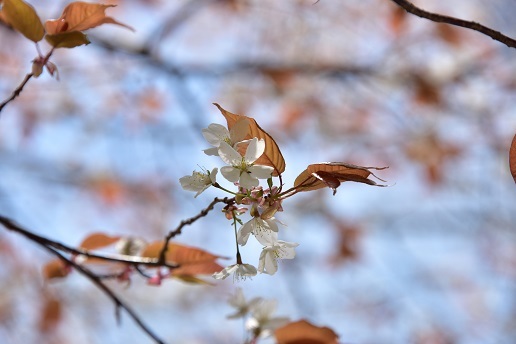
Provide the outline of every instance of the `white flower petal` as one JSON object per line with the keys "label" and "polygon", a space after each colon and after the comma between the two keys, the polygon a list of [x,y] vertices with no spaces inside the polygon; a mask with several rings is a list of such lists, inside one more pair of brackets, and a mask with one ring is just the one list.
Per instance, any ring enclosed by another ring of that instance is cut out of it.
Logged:
{"label": "white flower petal", "polygon": [[277,233],[279,230],[278,226],[274,217],[271,218],[266,220],[264,220],[268,225],[270,229],[271,230]]}
{"label": "white flower petal", "polygon": [[225,139],[229,139],[230,135],[229,131],[223,126],[219,124],[213,123],[206,128],[207,129],[202,129],[202,134],[207,141],[212,145],[216,147],[218,147],[221,141],[224,141]]}
{"label": "white flower petal", "polygon": [[227,179],[229,181],[234,183],[239,181],[240,175],[240,170],[237,169],[231,166],[223,166],[220,170],[223,177]]}
{"label": "white flower petal", "polygon": [[260,179],[267,179],[271,177],[272,173],[274,170],[274,168],[270,166],[260,165],[255,165],[248,168],[248,170],[252,177]]}
{"label": "white flower petal", "polygon": [[216,183],[216,176],[218,172],[218,168],[214,168],[209,174],[209,177],[213,185],[214,184]]}
{"label": "white flower petal", "polygon": [[242,226],[239,230],[237,234],[237,241],[239,245],[243,246],[246,244],[250,234],[253,230],[254,229],[254,225],[253,220],[250,220]]}
{"label": "white flower petal", "polygon": [[259,183],[258,179],[254,178],[248,173],[244,171],[244,172],[241,173],[240,178],[240,186],[241,186],[247,189],[251,189],[259,185]]}
{"label": "white flower petal", "polygon": [[291,259],[295,258],[295,251],[294,247],[297,247],[299,244],[296,243],[286,242],[279,240],[277,244],[276,243],[275,248],[278,258],[285,259]]}
{"label": "white flower petal", "polygon": [[242,156],[232,147],[225,142],[221,142],[219,146],[218,153],[222,160],[227,164],[233,166],[240,166],[242,162]]}
{"label": "white flower petal", "polygon": [[265,149],[265,141],[262,139],[258,140],[257,138],[253,138],[250,142],[247,148],[245,155],[245,161],[249,164],[250,164],[257,160],[263,153]]}
{"label": "white flower petal", "polygon": [[244,280],[247,276],[248,277],[256,276],[257,272],[257,270],[253,265],[249,264],[239,264],[238,267],[237,271],[235,272],[235,276],[238,278],[243,278]]}
{"label": "white flower petal", "polygon": [[264,273],[272,275],[276,273],[278,266],[277,267],[277,262],[274,256],[274,251],[269,248],[264,248],[261,253],[259,260],[259,263],[258,270],[260,273]]}
{"label": "white flower petal", "polygon": [[231,273],[238,269],[238,268],[237,264],[233,265],[232,265],[225,268],[221,271],[212,275],[215,279],[224,279],[228,277]]}
{"label": "white flower petal", "polygon": [[203,151],[206,155],[211,156],[218,156],[218,147],[211,147],[213,148],[204,149]]}
{"label": "white flower petal", "polygon": [[254,234],[259,243],[263,245],[264,246],[273,246],[277,241],[278,234],[277,233],[270,230],[262,230],[260,231],[255,231]]}

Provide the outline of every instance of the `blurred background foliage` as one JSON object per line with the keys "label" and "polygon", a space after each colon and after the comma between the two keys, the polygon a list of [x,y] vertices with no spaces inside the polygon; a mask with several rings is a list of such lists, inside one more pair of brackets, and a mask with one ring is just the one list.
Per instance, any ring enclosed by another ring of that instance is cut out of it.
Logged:
{"label": "blurred background foliage", "polygon": [[[516,127],[516,52],[479,33],[411,17],[388,0],[343,1],[201,0],[179,1],[149,0],[119,1],[107,14],[135,28],[135,33],[110,25],[89,31],[90,46],[57,50],[51,59],[59,68],[60,82],[46,74],[29,82],[18,99],[8,105],[0,116],[0,212],[38,233],[74,246],[93,231],[158,240],[185,218],[194,215],[218,194],[211,189],[196,199],[179,187],[178,178],[200,167],[220,167],[219,161],[200,152],[208,146],[199,131],[213,122],[225,124],[213,101],[230,111],[251,116],[277,140],[288,165],[283,179],[288,187],[308,164],[323,161],[341,161],[366,166],[390,166],[379,174],[392,186],[384,189],[345,182],[333,198],[329,189],[300,195],[283,203],[284,240],[300,242],[295,260],[282,262],[276,276],[262,276],[240,283],[247,295],[279,299],[279,314],[333,328],[343,343],[411,343],[420,344],[463,343],[512,343],[516,335],[516,191],[507,166],[508,148]],[[2,231],[0,235],[0,342],[5,343],[113,343],[149,341],[126,317],[118,327],[112,303],[77,273],[62,281],[43,283],[40,266],[52,257],[18,236]],[[230,310],[223,301],[236,288],[230,280],[211,287],[168,281],[158,289],[135,279],[129,288],[114,282],[109,284],[169,343],[233,343],[242,341],[242,323],[224,319]],[[515,4],[512,0],[417,1],[427,10],[481,23],[516,38]],[[29,71],[36,52],[32,43],[7,27],[0,24],[0,98],[6,99]],[[232,227],[217,210],[185,230],[177,240],[225,256],[234,256]],[[57,18],[68,1],[47,2],[31,1],[43,19]],[[257,261],[260,247],[246,247],[242,255],[252,263]]]}

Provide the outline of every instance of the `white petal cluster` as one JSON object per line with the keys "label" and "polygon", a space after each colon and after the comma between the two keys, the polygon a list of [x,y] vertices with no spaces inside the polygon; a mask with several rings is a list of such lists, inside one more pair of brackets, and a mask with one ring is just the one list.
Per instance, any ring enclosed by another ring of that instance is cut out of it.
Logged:
{"label": "white petal cluster", "polygon": [[210,186],[216,183],[216,176],[219,168],[214,168],[211,172],[207,171],[205,172],[201,172],[193,171],[192,175],[183,177],[179,180],[181,185],[184,190],[196,192],[195,198]]}
{"label": "white petal cluster", "polygon": [[226,317],[232,319],[248,317],[245,323],[246,329],[253,333],[253,335],[263,338],[267,337],[273,334],[274,330],[288,323],[290,318],[286,317],[279,317],[273,316],[276,309],[277,304],[275,300],[268,300],[260,298],[254,298],[248,301],[247,302],[241,288],[237,288],[235,294],[231,296],[228,302],[232,307],[236,309],[235,313]]}
{"label": "white petal cluster", "polygon": [[245,297],[241,288],[237,288],[235,294],[229,298],[228,302],[232,307],[236,309],[236,312],[227,316],[227,318],[232,319],[241,318],[247,316],[250,311],[259,303],[262,301],[262,298],[254,298],[248,301],[246,301]]}
{"label": "white petal cluster", "polygon": [[228,166],[221,167],[221,174],[229,181],[236,183],[247,189],[251,189],[259,185],[258,179],[265,179],[270,178],[274,170],[271,166],[254,165],[254,162],[264,153],[265,147],[265,140],[254,138],[250,140],[244,156],[240,155],[234,148],[225,142],[221,142],[218,149],[219,156]]}
{"label": "white petal cluster", "polygon": [[234,272],[234,280],[244,280],[249,277],[256,276],[257,270],[253,265],[249,264],[235,264],[229,266],[225,268],[221,271],[212,275],[216,279],[225,279]]}
{"label": "white petal cluster", "polygon": [[231,146],[236,146],[239,142],[243,141],[248,132],[249,124],[248,119],[244,118],[235,123],[230,130],[223,126],[219,124],[213,123],[206,128],[202,130],[202,134],[209,144],[213,146],[213,147],[204,150],[205,154],[214,156],[218,155],[218,148],[221,142],[225,142]]}
{"label": "white petal cluster", "polygon": [[259,334],[260,337],[267,337],[273,334],[274,330],[288,323],[290,318],[286,317],[274,317],[273,314],[275,312],[277,304],[275,300],[263,300],[258,303],[252,307],[251,313],[251,317],[247,320],[246,325],[246,329]]}
{"label": "white petal cluster", "polygon": [[258,270],[260,273],[264,273],[272,275],[276,273],[278,268],[278,259],[293,259],[295,256],[295,252],[294,248],[300,244],[291,242],[287,242],[280,240],[276,240],[268,243],[263,249],[260,255],[259,262]]}

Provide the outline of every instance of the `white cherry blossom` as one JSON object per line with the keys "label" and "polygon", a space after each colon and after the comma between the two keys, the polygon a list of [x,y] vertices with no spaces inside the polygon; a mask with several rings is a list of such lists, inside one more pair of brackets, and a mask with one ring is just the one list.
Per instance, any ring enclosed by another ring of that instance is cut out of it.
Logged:
{"label": "white cherry blossom", "polygon": [[267,337],[271,335],[275,329],[281,327],[289,322],[289,317],[273,317],[276,307],[276,300],[263,300],[252,307],[251,316],[246,323],[246,329],[258,334],[258,336],[263,337]]}
{"label": "white cherry blossom", "polygon": [[241,288],[237,288],[235,294],[229,298],[228,302],[232,307],[236,309],[236,313],[227,316],[228,319],[232,319],[244,317],[250,312],[252,308],[262,301],[262,298],[259,297],[246,301],[245,297]]}
{"label": "white cherry blossom", "polygon": [[241,186],[247,189],[251,189],[259,184],[258,179],[265,179],[270,178],[274,169],[270,166],[254,165],[254,162],[264,153],[265,147],[265,141],[262,139],[252,138],[249,142],[245,155],[241,156],[234,148],[225,142],[220,143],[218,150],[219,155],[224,162],[230,166],[221,167],[221,172],[224,177],[231,182],[237,183]]}
{"label": "white cherry blossom", "polygon": [[260,242],[264,245],[277,239],[277,233],[275,238],[269,238],[272,234],[278,232],[278,226],[274,217],[266,220],[259,217],[254,217],[240,228],[237,235],[237,242],[243,247],[247,242],[250,234],[253,233],[259,242]]}
{"label": "white cherry blossom", "polygon": [[[280,240],[276,240],[275,236],[270,236],[264,240],[259,242],[265,245],[260,255],[258,269],[259,273],[264,273],[272,275],[276,273],[278,266],[277,259],[293,259],[295,256],[295,252],[294,248],[300,244],[291,242],[287,242]],[[269,238],[269,242],[265,241]]]}
{"label": "white cherry blossom", "polygon": [[225,268],[221,271],[212,275],[216,279],[225,279],[234,272],[234,280],[240,280],[240,279],[244,280],[249,277],[256,276],[257,270],[253,265],[249,264],[234,264]]}
{"label": "white cherry blossom", "polygon": [[219,168],[215,168],[211,171],[201,172],[193,171],[192,176],[185,176],[179,179],[181,185],[184,190],[196,192],[195,198],[210,186],[216,183],[216,176]]}
{"label": "white cherry blossom", "polygon": [[231,146],[235,147],[239,142],[243,141],[248,132],[249,124],[248,119],[244,118],[237,121],[232,127],[230,131],[225,127],[219,124],[213,123],[208,126],[208,128],[202,129],[202,134],[209,144],[214,147],[203,150],[205,154],[210,155],[218,155],[218,148],[221,142],[225,142]]}

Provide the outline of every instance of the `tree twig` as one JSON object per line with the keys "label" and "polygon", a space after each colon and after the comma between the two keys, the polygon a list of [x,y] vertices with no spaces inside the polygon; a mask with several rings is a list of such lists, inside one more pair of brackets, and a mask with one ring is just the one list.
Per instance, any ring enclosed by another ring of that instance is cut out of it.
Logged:
{"label": "tree twig", "polygon": [[108,287],[102,282],[101,278],[95,275],[92,271],[85,267],[64,256],[53,247],[49,247],[41,243],[37,242],[40,245],[47,249],[47,250],[73,267],[81,274],[87,278],[110,298],[115,303],[117,319],[119,318],[119,309],[125,310],[129,316],[133,319],[140,328],[157,343],[164,344],[165,342],[158,337],[143,321],[129,305],[124,302]]}
{"label": "tree twig", "polygon": [[34,75],[33,73],[28,73],[30,74],[27,74],[22,82],[13,92],[9,98],[4,101],[0,104],[0,113],[6,105],[10,102],[14,100],[22,91],[24,87],[27,83]]}
{"label": "tree twig", "polygon": [[124,263],[142,265],[157,265],[156,262],[141,262],[137,263],[95,255],[87,252],[80,253],[81,250],[71,248],[65,245],[37,235],[28,230],[21,227],[6,217],[0,216],[0,222],[5,228],[18,233],[24,236],[33,242],[41,246],[74,268],[88,279],[115,302],[117,318],[119,313],[119,309],[125,310],[128,314],[144,332],[148,335],[157,343],[165,343],[156,335],[150,329],[129,305],[124,302],[108,287],[102,281],[102,279],[86,267],[63,255],[59,250],[77,254],[84,254],[89,257],[113,261],[120,261]]}
{"label": "tree twig", "polygon": [[179,267],[176,265],[166,263],[160,263],[158,259],[154,258],[123,255],[107,255],[91,253],[90,251],[78,248],[74,248],[61,243],[38,235],[20,226],[10,219],[0,215],[0,222],[5,228],[23,235],[30,240],[46,247],[51,247],[51,248],[77,255],[81,255],[90,258],[100,259],[106,261],[122,263],[135,266],[142,265],[154,267],[163,266],[173,269]]}
{"label": "tree twig", "polygon": [[407,11],[408,13],[436,22],[449,24],[473,30],[484,34],[490,37],[494,40],[501,42],[511,48],[516,48],[516,40],[490,28],[476,22],[464,20],[452,17],[429,12],[418,7],[406,0],[391,0]]}
{"label": "tree twig", "polygon": [[230,204],[234,202],[235,198],[230,198],[226,197],[224,198],[216,198],[205,208],[201,212],[195,216],[182,221],[180,223],[175,230],[169,232],[165,238],[164,241],[163,247],[160,253],[159,257],[158,262],[165,263],[166,261],[166,255],[168,248],[168,244],[170,240],[174,237],[182,233],[182,228],[187,225],[190,225],[199,219],[207,215],[214,207],[217,203],[221,203]]}

